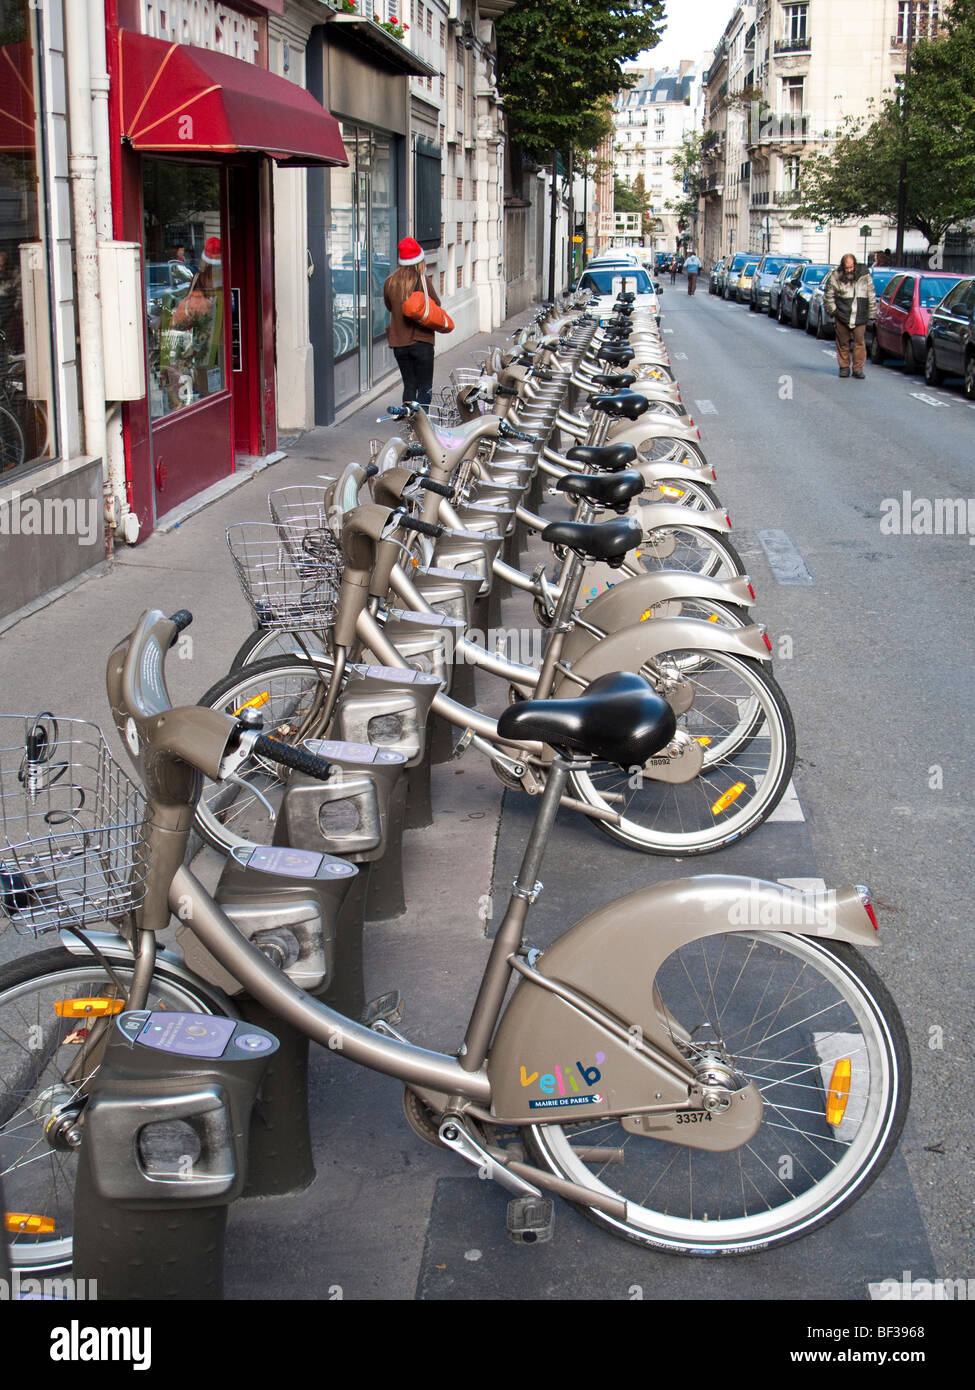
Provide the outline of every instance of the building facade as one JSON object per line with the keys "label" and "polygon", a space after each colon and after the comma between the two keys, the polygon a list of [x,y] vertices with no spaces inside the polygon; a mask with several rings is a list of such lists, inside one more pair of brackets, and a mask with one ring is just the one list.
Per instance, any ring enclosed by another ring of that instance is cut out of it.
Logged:
{"label": "building facade", "polygon": [[[678,244],[678,217],[672,206],[686,196],[669,163],[687,135],[696,129],[697,97],[700,86],[700,70],[692,60],[682,60],[676,68],[652,69],[640,72],[633,86],[617,95],[613,110],[614,132],[613,164],[615,177],[632,187],[641,175],[650,201],[650,237],[642,239],[637,229],[636,240],[644,240],[652,250],[674,250]],[[633,235],[625,234],[623,240],[634,240]]]}
{"label": "building facade", "polygon": [[[848,250],[863,258],[894,243],[890,221],[876,217],[867,224],[828,225],[799,217],[796,210],[803,165],[810,155],[830,149],[830,137],[849,116],[868,117],[872,107],[893,93],[905,67],[908,18],[912,8],[915,35],[937,36],[940,22],[938,0],[880,0],[852,7],[837,0],[761,0],[734,9],[703,80],[707,95],[706,128],[712,138],[702,172],[703,249],[706,266],[734,250],[804,255],[821,262],[832,262]],[[907,233],[906,249],[919,252],[925,243],[918,233]]]}

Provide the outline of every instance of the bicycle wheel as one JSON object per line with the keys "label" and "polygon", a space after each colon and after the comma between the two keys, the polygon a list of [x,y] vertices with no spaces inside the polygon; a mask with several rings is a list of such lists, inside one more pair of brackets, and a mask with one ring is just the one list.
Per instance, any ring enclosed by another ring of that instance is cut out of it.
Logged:
{"label": "bicycle wheel", "polygon": [[[283,630],[258,628],[249,634],[238,650],[231,664],[230,673],[235,672],[258,661],[273,658],[280,660],[302,655],[302,649],[295,634]],[[324,638],[316,632],[302,631],[300,635],[305,647],[316,657],[328,657],[328,650]]]}
{"label": "bicycle wheel", "polygon": [[[695,464],[707,467],[708,461],[702,447],[692,441],[662,436],[644,438],[635,445],[638,457],[641,461],[673,461],[680,463],[686,459]],[[609,444],[614,441],[610,437]]]}
{"label": "bicycle wheel", "polygon": [[[56,947],[7,964],[0,971],[0,1165],[6,1209],[6,1237],[10,1266],[24,1272],[70,1266],[77,1150],[52,1147],[45,1135],[47,1124],[78,1103],[85,1080],[65,1081],[65,1072],[76,1059],[85,1028],[83,1017],[61,1017],[56,1008],[66,1000],[119,998],[117,987],[99,962]],[[207,1013],[225,1013],[226,1004],[210,994],[203,982],[188,982],[160,964],[155,971],[146,1008]],[[107,955],[126,990],[132,978],[131,956]],[[29,1224],[14,1217],[32,1217]]]}
{"label": "bicycle wheel", "polygon": [[[266,659],[231,673],[205,693],[197,704],[232,715],[251,702],[261,711],[265,733],[291,743],[323,733],[311,724],[322,689],[319,671],[307,662],[288,657]],[[255,757],[238,769],[238,781],[216,783],[205,779],[193,826],[207,843],[226,855],[233,848],[257,844],[270,845],[274,826],[262,797],[277,811],[288,774],[277,764]]]}
{"label": "bicycle wheel", "polygon": [[705,511],[713,509],[719,509],[722,505],[714,490],[694,480],[681,478],[679,469],[675,469],[674,476],[656,480],[652,483],[647,484],[641,497],[652,503],[674,501],[693,510]]}
{"label": "bicycle wheel", "polygon": [[[583,1206],[586,1215],[615,1234],[640,1244],[680,1254],[745,1254],[793,1241],[834,1218],[867,1190],[893,1153],[907,1112],[911,1081],[910,1053],[901,1016],[881,981],[851,946],[806,937],[756,932],[721,934],[692,941],[665,960],[652,983],[664,1008],[688,1030],[691,1041],[677,1044],[694,1065],[724,1065],[761,1090],[763,1121],[753,1138],[737,1149],[720,1154],[633,1134],[613,1118],[589,1124],[527,1127],[524,1136],[539,1165],[592,1191],[621,1196],[628,1202],[624,1221]],[[834,1085],[834,1065],[843,1058],[850,1061],[849,1097],[844,1113],[827,1114],[827,1094]]]}
{"label": "bicycle wheel", "polygon": [[643,676],[680,711],[677,727],[705,745],[703,763],[697,776],[686,782],[668,783],[643,775],[642,769],[623,770],[605,763],[569,775],[575,794],[588,805],[620,813],[621,822],[596,821],[606,834],[630,847],[651,853],[684,856],[711,852],[750,833],[772,813],[789,784],[795,759],[795,728],[786,697],[762,663],[728,653],[697,649],[664,653],[640,668]]}
{"label": "bicycle wheel", "polygon": [[[747,572],[743,558],[725,534],[711,531],[695,525],[692,512],[678,504],[673,504],[677,515],[672,525],[645,530],[643,544],[638,552],[639,562],[645,571],[666,570],[678,570],[698,574],[705,577],[727,578],[744,576]],[[640,521],[639,499],[633,514]],[[687,511],[687,522],[682,521],[680,513]]]}

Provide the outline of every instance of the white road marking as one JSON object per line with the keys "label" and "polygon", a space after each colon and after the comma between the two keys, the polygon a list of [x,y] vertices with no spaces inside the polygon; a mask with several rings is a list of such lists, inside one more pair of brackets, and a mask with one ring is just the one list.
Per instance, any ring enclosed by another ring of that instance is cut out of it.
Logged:
{"label": "white road marking", "polygon": [[776,331],[783,333],[787,333],[791,330],[781,326],[776,328]]}
{"label": "white road marking", "polygon": [[666,334],[672,334],[675,330],[671,328],[662,328],[662,332]]}
{"label": "white road marking", "polygon": [[809,586],[813,584],[813,579],[798,549],[790,537],[783,530],[765,529],[757,531],[757,536],[765,554],[776,582],[782,585]]}
{"label": "white road marking", "polygon": [[784,822],[805,822],[805,817],[792,780],[777,807],[768,818],[767,823]]}
{"label": "white road marking", "polygon": [[713,401],[706,399],[696,399],[695,403],[700,414],[718,414],[718,410]]}
{"label": "white road marking", "polygon": [[940,400],[926,393],[920,392],[909,392],[911,396],[928,405],[933,407],[950,408],[950,402]]}
{"label": "white road marking", "polygon": [[688,355],[685,353],[675,353],[675,360],[688,360]]}
{"label": "white road marking", "polygon": [[821,351],[826,355],[832,358],[836,357],[835,350],[831,349],[822,349]]}

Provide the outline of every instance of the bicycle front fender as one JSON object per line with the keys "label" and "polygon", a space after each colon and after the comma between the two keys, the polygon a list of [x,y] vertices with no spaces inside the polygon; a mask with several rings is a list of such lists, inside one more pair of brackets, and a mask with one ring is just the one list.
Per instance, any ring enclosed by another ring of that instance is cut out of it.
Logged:
{"label": "bicycle front fender", "polygon": [[659,481],[672,482],[678,487],[683,480],[695,481],[707,487],[711,487],[715,481],[711,467],[686,458],[682,460],[654,460],[646,461],[637,459],[632,466],[634,470],[639,472],[649,485]]}
{"label": "bicycle front fender", "polygon": [[[590,1119],[595,1116],[652,1108],[651,1094],[659,1095],[658,1105],[681,1103],[689,1083],[687,1065],[675,1042],[688,1036],[679,1019],[670,1014],[654,983],[662,964],[674,951],[697,939],[728,932],[763,932],[829,938],[868,948],[876,944],[876,935],[857,891],[853,886],[809,895],[770,881],[725,875],[699,875],[652,885],[605,905],[572,927],[540,956],[534,971],[538,984],[525,972],[500,1023],[488,1066],[494,1114],[505,1122],[518,1124]],[[647,1073],[653,1074],[655,1092],[648,1091]]]}
{"label": "bicycle front fender", "polygon": [[[762,626],[754,625],[741,629],[723,628],[704,620],[689,618],[664,618],[655,621],[630,624],[595,642],[575,660],[572,667],[573,679],[560,673],[553,695],[557,698],[572,698],[579,693],[580,681],[587,685],[602,675],[622,671],[637,671],[642,665],[665,652],[676,651],[715,651],[766,662],[771,658]],[[563,652],[563,664],[568,660]]]}

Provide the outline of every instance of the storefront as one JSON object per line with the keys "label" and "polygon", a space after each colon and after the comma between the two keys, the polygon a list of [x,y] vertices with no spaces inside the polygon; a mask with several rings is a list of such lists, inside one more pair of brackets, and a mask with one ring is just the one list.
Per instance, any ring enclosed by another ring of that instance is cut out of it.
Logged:
{"label": "storefront", "polygon": [[339,125],[308,92],[267,71],[267,11],[281,12],[283,0],[232,6],[173,2],[164,7],[141,0],[108,0],[117,10],[108,45],[117,132],[113,175],[115,236],[142,245],[146,322],[147,395],[123,407],[128,498],[144,537],[167,512],[234,471],[240,458],[264,455],[276,448],[273,268],[270,157],[283,166],[326,168],[347,162]]}
{"label": "storefront", "polygon": [[327,266],[327,274],[311,279],[310,326],[315,368],[315,421],[322,425],[397,369],[385,333],[388,316],[382,294],[385,279],[396,267],[396,244],[409,231],[408,183],[409,75],[428,76],[436,71],[362,15],[340,15],[313,31],[308,48],[308,87],[339,120],[349,166],[324,175],[308,175],[309,248],[314,264]]}

